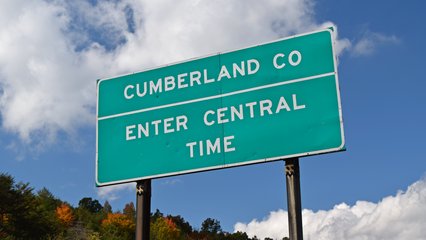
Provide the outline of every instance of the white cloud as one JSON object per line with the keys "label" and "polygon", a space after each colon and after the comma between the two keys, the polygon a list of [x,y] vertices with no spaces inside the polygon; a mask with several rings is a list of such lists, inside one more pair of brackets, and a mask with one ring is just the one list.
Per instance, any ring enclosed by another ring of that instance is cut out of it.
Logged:
{"label": "white cloud", "polygon": [[115,200],[119,199],[118,193],[124,191],[134,191],[136,195],[136,183],[125,183],[127,184],[122,184],[109,186],[101,187],[97,188],[97,194],[100,199],[102,199],[107,200],[111,202]]}
{"label": "white cloud", "polygon": [[[139,70],[146,68],[215,52],[238,48],[331,25],[331,23],[317,23],[314,17],[314,0],[305,0],[229,1],[225,0],[211,1],[187,0],[175,2],[171,0],[149,1],[130,0],[112,1],[100,1],[95,5],[85,1],[66,1],[62,0],[34,1],[17,0],[3,2],[0,11],[0,22],[3,26],[0,30],[0,103],[1,125],[4,130],[17,135],[27,145],[37,144],[42,146],[55,142],[59,132],[65,136],[73,136],[80,127],[94,126],[96,100],[95,83],[96,79]],[[348,41],[340,38],[337,49],[340,51],[348,46]]]}
{"label": "white cloud", "polygon": [[51,4],[41,1],[21,2],[17,1],[15,5],[11,4],[0,9],[0,16],[10,11],[15,13],[7,19],[2,18],[3,26],[0,30],[0,85],[1,89],[0,102],[0,107],[2,119],[2,127],[7,130],[19,134],[20,138],[28,143],[34,140],[46,142],[51,142],[55,139],[57,132],[61,131],[72,134],[76,127],[94,123],[93,110],[95,99],[95,83],[96,77],[103,66],[101,59],[105,54],[103,50],[94,46],[83,52],[76,52],[64,32],[69,20],[66,9],[58,5]]}
{"label": "white cloud", "polygon": [[[359,201],[354,205],[350,206],[344,203],[337,205],[331,210],[323,210],[315,212],[305,209],[302,213],[304,233],[304,239],[326,240],[330,239],[353,240],[393,240],[401,239],[420,240],[426,238],[426,192],[426,178],[410,185],[405,192],[401,191],[394,196],[389,196],[384,198],[378,203]],[[271,237],[275,239],[281,239],[285,236],[288,236],[287,212],[283,210],[279,210],[274,212],[261,221],[255,219],[248,224],[242,223],[238,223],[234,226],[234,230],[245,232],[250,236],[256,235],[262,239],[266,237]]]}
{"label": "white cloud", "polygon": [[173,178],[168,178],[161,181],[160,184],[164,185],[173,186],[178,184],[182,184],[184,182],[180,179],[175,177]]}
{"label": "white cloud", "polygon": [[[332,22],[318,23],[314,19],[313,0],[278,0],[258,1],[254,0],[246,1],[228,1],[224,0],[212,1],[204,1],[190,0],[177,2],[168,0],[143,2],[130,1],[134,10],[134,20],[137,31],[133,34],[127,34],[127,41],[116,54],[116,64],[123,72],[137,71],[144,67],[156,66],[185,59],[248,46],[265,41],[270,41],[282,37],[327,27],[334,26]],[[347,40],[337,41],[339,50],[347,46]]]}
{"label": "white cloud", "polygon": [[246,232],[250,237],[258,236],[262,239],[267,237],[275,239],[281,239],[284,237],[288,236],[288,225],[287,212],[283,210],[277,210],[279,211],[274,211],[270,213],[268,217],[261,221],[257,221],[257,219],[252,220],[249,224],[237,222],[234,227],[234,231]]}
{"label": "white cloud", "polygon": [[392,35],[387,35],[380,33],[373,32],[367,31],[363,36],[361,39],[356,42],[351,50],[352,55],[357,56],[361,56],[370,55],[374,53],[377,49],[379,47],[383,45],[394,44],[396,44],[400,42],[400,41],[396,36]]}

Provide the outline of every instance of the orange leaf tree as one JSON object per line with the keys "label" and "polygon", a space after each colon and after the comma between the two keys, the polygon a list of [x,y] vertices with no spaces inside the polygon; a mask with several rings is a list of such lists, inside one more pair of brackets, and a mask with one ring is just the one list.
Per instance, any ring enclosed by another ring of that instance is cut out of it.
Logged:
{"label": "orange leaf tree", "polygon": [[56,208],[56,215],[57,217],[63,225],[67,227],[71,226],[74,220],[74,216],[71,208],[68,204],[62,203],[61,205]]}
{"label": "orange leaf tree", "polygon": [[102,221],[102,238],[105,239],[132,239],[134,238],[135,230],[135,223],[124,214],[120,213],[108,213],[107,218]]}

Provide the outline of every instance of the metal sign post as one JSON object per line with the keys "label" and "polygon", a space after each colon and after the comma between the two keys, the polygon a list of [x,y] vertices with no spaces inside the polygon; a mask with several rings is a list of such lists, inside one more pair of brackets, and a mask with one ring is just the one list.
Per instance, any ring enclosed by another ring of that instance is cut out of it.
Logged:
{"label": "metal sign post", "polygon": [[302,221],[301,202],[300,183],[299,162],[298,158],[292,158],[284,160],[286,163],[285,168],[286,176],[287,196],[288,214],[289,228],[289,232],[290,240],[303,240],[303,230]]}
{"label": "metal sign post", "polygon": [[149,240],[150,236],[150,219],[151,197],[151,179],[139,181],[138,180],[136,188],[137,192],[136,209],[136,240]]}

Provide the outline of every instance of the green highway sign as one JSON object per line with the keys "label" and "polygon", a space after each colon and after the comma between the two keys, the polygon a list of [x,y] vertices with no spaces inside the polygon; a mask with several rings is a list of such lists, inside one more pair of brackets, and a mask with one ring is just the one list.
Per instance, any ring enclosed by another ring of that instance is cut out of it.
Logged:
{"label": "green highway sign", "polygon": [[336,64],[333,46],[332,30],[328,29],[283,39],[239,50],[212,55],[141,72],[98,81],[96,180],[98,186],[108,185],[133,181],[250,164],[330,152],[341,151],[344,147],[344,135]]}

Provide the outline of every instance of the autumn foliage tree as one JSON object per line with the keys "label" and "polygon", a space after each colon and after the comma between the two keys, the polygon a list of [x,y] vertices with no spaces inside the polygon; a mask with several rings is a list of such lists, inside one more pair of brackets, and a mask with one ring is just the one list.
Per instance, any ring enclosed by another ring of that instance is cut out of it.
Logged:
{"label": "autumn foliage tree", "polygon": [[124,239],[122,240],[128,239],[132,239],[134,238],[135,230],[135,223],[124,214],[120,213],[108,213],[107,218],[103,220],[102,221],[101,227],[102,235],[102,239]]}
{"label": "autumn foliage tree", "polygon": [[150,240],[154,240],[173,239],[184,239],[182,238],[181,237],[181,232],[170,218],[163,217],[159,217],[155,219],[155,220],[151,225],[150,233],[151,232]]}
{"label": "autumn foliage tree", "polygon": [[[134,239],[136,226],[135,221],[136,211],[133,202],[126,204],[123,210],[113,213],[112,207],[107,200],[102,207],[98,200],[87,197],[81,198],[77,208],[57,198],[44,187],[36,193],[29,183],[16,183],[10,175],[0,173],[0,240],[10,240],[33,239],[69,240],[73,239],[82,240],[88,239],[93,240],[126,240]],[[230,233],[223,231],[218,220],[209,218],[202,222],[200,230],[195,229],[179,215],[175,216],[171,215],[166,216],[157,209],[151,216],[150,240],[260,240],[256,237],[249,238],[247,234],[242,232]]]}
{"label": "autumn foliage tree", "polygon": [[56,215],[59,220],[64,227],[70,227],[73,223],[75,218],[71,208],[68,204],[62,203],[61,205],[56,208]]}

